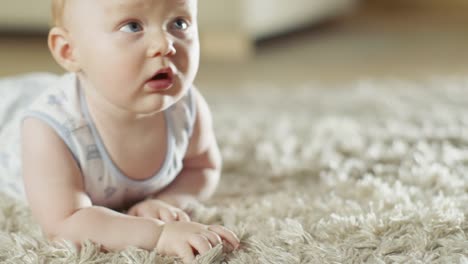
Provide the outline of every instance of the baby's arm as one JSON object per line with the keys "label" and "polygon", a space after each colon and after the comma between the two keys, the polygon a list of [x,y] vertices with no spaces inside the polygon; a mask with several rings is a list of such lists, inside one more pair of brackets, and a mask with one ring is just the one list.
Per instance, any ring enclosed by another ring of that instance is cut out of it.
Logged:
{"label": "baby's arm", "polygon": [[155,248],[162,229],[162,223],[155,219],[134,217],[118,213],[106,208],[93,206],[91,200],[85,192],[81,173],[74,159],[64,143],[50,127],[39,120],[29,118],[24,121],[22,131],[23,174],[26,191],[32,212],[45,234],[51,239],[66,239],[78,243],[88,239],[100,244],[109,249],[122,249],[130,245],[151,250]]}
{"label": "baby's arm", "polygon": [[129,246],[133,246],[149,250],[155,249],[162,254],[180,256],[187,262],[193,261],[195,252],[203,254],[223,240],[227,241],[235,248],[240,243],[232,232],[220,226],[208,226],[191,222],[163,223],[153,218],[128,216],[102,207],[93,206],[91,200],[84,190],[82,176],[74,159],[64,143],[49,126],[38,120],[29,118],[24,121],[22,129],[22,136],[23,174],[27,195],[33,215],[36,219],[49,239],[63,239],[71,241],[78,245],[86,240],[90,240],[101,245],[107,250],[120,250]]}
{"label": "baby's arm", "polygon": [[197,112],[193,131],[186,156],[183,163],[183,169],[172,184],[154,197],[160,199],[181,208],[184,208],[191,199],[204,200],[212,196],[215,191],[219,181],[222,160],[213,130],[211,113],[205,100],[195,87],[193,89]]}

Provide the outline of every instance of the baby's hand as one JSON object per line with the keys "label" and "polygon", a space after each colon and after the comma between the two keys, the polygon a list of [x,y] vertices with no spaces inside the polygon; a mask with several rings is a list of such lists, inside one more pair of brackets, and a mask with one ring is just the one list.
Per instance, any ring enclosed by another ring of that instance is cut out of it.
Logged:
{"label": "baby's hand", "polygon": [[183,221],[187,222],[190,221],[190,217],[182,210],[167,203],[160,200],[153,199],[149,199],[141,202],[135,205],[129,209],[128,214],[134,216],[155,218],[167,223],[177,221]]}
{"label": "baby's hand", "polygon": [[223,240],[229,244],[228,249],[229,250],[237,249],[240,242],[236,235],[231,231],[222,226],[214,225],[209,226],[193,222],[173,222],[165,224],[162,231],[156,247],[156,249],[160,254],[181,257],[185,263],[190,263],[195,259],[195,255],[205,253],[217,245],[222,243]]}

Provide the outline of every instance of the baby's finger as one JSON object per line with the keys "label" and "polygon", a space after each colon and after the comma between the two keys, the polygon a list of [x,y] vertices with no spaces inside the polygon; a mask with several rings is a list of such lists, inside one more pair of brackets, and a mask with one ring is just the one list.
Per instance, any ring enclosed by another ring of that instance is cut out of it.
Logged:
{"label": "baby's finger", "polygon": [[179,250],[178,254],[182,259],[185,264],[191,264],[195,259],[195,255],[193,251],[192,247],[189,243],[185,243],[185,246],[181,247],[180,252]]}
{"label": "baby's finger", "polygon": [[216,233],[208,230],[209,231],[203,232],[203,236],[205,236],[209,241],[212,247],[214,247],[218,245],[218,244],[222,244],[222,240],[220,236]]}
{"label": "baby's finger", "polygon": [[200,234],[196,235],[191,236],[188,241],[191,246],[200,254],[203,254],[209,251],[212,247],[208,239],[204,236]]}
{"label": "baby's finger", "polygon": [[239,247],[240,243],[240,241],[234,233],[226,228],[222,226],[216,225],[212,225],[208,227],[209,230],[214,232],[218,234],[221,238],[225,240],[235,248],[233,249],[237,249]]}
{"label": "baby's finger", "polygon": [[138,207],[134,206],[126,213],[129,215],[133,216],[137,216],[137,208]]}
{"label": "baby's finger", "polygon": [[176,221],[177,219],[177,214],[168,209],[161,209],[159,213],[160,215],[160,219],[165,222],[167,223]]}
{"label": "baby's finger", "polygon": [[177,212],[178,220],[182,222],[190,222],[191,220],[189,216],[183,211],[181,210]]}

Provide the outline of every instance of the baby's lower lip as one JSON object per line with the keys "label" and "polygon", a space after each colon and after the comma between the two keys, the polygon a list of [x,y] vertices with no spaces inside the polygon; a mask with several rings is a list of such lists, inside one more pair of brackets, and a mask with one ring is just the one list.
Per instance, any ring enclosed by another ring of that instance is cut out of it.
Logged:
{"label": "baby's lower lip", "polygon": [[171,88],[174,82],[173,82],[172,78],[168,78],[164,79],[154,80],[153,79],[148,81],[146,84],[147,84],[147,86],[153,90],[160,91],[166,90]]}

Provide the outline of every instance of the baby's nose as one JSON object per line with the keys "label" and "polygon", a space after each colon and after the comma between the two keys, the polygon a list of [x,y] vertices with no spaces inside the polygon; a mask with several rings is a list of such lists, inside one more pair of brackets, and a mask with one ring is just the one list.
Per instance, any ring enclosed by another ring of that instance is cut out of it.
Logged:
{"label": "baby's nose", "polygon": [[151,43],[148,49],[148,56],[150,57],[163,56],[170,56],[175,55],[176,52],[173,41],[166,34],[162,33],[163,34],[158,34],[154,37],[151,39]]}

